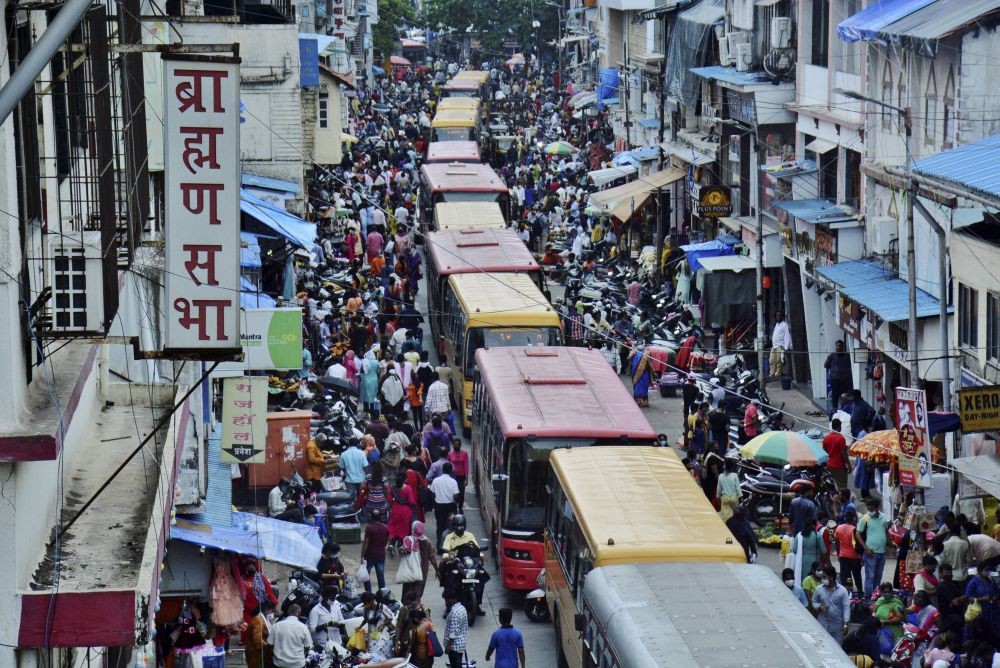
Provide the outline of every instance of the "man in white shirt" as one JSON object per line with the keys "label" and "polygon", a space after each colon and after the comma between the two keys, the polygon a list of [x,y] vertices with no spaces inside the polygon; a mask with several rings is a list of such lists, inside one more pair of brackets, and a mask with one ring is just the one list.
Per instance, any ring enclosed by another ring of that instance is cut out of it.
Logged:
{"label": "man in white shirt", "polygon": [[437,544],[440,549],[442,539],[449,528],[449,522],[451,515],[457,511],[457,498],[460,491],[459,487],[453,476],[453,466],[450,461],[442,466],[442,474],[434,478],[429,487],[434,494],[434,509],[436,522]]}
{"label": "man in white shirt", "polygon": [[287,616],[273,625],[267,642],[273,646],[273,662],[279,668],[303,668],[306,663],[306,653],[311,647],[313,642],[308,627],[298,619],[301,612],[300,606],[294,604],[289,607]]}
{"label": "man in white shirt", "polygon": [[268,498],[269,517],[286,521],[297,522],[302,522],[304,518],[302,509],[298,508],[293,501],[284,499],[284,493],[289,484],[287,480],[281,479],[278,484],[270,492]]}
{"label": "man in white shirt", "polygon": [[342,639],[336,628],[344,626],[344,620],[341,608],[336,599],[336,589],[331,587],[324,587],[321,601],[314,606],[309,615],[308,627],[312,635],[312,639],[315,645],[321,648],[325,646],[326,642],[331,639],[339,644]]}
{"label": "man in white shirt", "polygon": [[783,312],[779,311],[776,314],[776,321],[772,335],[772,348],[770,354],[770,378],[777,378],[783,375],[784,356],[792,347],[792,339],[789,326],[785,320]]}
{"label": "man in white shirt", "polygon": [[342,365],[342,356],[338,355],[334,357],[333,362],[328,368],[326,372],[325,377],[329,379],[336,379],[345,380],[347,377],[347,369]]}

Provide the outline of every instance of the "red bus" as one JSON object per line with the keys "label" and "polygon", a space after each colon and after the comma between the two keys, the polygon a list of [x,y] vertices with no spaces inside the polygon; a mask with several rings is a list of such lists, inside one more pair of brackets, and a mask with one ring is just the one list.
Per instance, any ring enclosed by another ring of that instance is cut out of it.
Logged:
{"label": "red bus", "polygon": [[426,163],[480,163],[481,159],[478,144],[474,141],[441,141],[439,142],[432,142],[428,144]]}
{"label": "red bus", "polygon": [[545,559],[543,539],[550,453],[553,449],[599,445],[656,445],[657,435],[625,386],[599,351],[584,348],[554,347],[497,347],[477,350],[473,413],[472,462],[474,482],[504,586],[509,589],[533,589]]}
{"label": "red bus", "polygon": [[[516,233],[508,229],[477,228],[431,232],[426,235],[428,305],[432,319],[437,320],[445,302],[445,293],[448,289],[448,277],[454,274],[483,272],[496,273],[521,272],[527,274],[543,293],[547,290],[544,275],[536,259]],[[469,205],[438,205],[440,207]]]}
{"label": "red bus", "polygon": [[499,204],[506,220],[509,220],[509,192],[506,184],[490,166],[481,164],[449,162],[424,164],[421,168],[421,231],[427,231],[433,223],[434,207],[439,202],[495,202]]}

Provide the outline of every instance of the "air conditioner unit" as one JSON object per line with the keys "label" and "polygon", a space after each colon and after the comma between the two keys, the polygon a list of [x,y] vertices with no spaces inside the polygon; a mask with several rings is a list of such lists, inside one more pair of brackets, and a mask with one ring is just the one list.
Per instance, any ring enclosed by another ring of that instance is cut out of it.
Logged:
{"label": "air conditioner unit", "polygon": [[101,236],[100,232],[83,232],[82,238],[63,235],[51,235],[49,249],[49,275],[52,287],[51,314],[52,329],[58,332],[104,332],[104,318]]}
{"label": "air conditioner unit", "polygon": [[749,44],[751,39],[750,33],[745,31],[735,31],[727,33],[728,47],[729,53],[731,58],[736,58],[738,55],[737,49],[740,44]]}
{"label": "air conditioner unit", "polygon": [[869,231],[868,237],[869,247],[869,252],[878,255],[888,255],[892,250],[891,245],[898,237],[898,222],[894,217],[888,216],[876,216],[868,219],[867,227]]}
{"label": "air conditioner unit", "polygon": [[729,48],[729,40],[724,36],[718,40],[720,64],[723,66],[728,66],[734,64],[733,55]]}
{"label": "air conditioner unit", "polygon": [[739,44],[736,51],[736,67],[737,71],[744,72],[750,71],[753,61],[753,54],[752,45],[748,43],[743,44]]}
{"label": "air conditioner unit", "polygon": [[771,22],[770,45],[772,49],[783,49],[790,48],[792,39],[792,22],[790,17],[773,17]]}

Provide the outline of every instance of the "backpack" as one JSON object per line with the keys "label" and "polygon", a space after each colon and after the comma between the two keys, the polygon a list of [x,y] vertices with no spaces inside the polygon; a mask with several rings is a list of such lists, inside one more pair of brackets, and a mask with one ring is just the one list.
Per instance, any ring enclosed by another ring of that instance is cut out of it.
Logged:
{"label": "backpack", "polygon": [[426,447],[429,453],[433,456],[440,453],[441,448],[445,448],[448,447],[448,443],[443,431],[437,432],[432,429],[429,434],[428,442]]}

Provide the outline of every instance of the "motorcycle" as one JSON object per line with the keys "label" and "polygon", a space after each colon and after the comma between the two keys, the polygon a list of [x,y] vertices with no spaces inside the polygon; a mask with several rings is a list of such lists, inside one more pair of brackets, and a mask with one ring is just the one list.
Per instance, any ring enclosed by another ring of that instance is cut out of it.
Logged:
{"label": "motorcycle", "polygon": [[544,567],[540,572],[536,582],[537,588],[528,593],[525,598],[525,613],[528,619],[533,622],[547,622],[550,618],[550,614],[547,606],[544,586],[545,582],[545,572]]}
{"label": "motorcycle", "polygon": [[300,569],[294,569],[290,574],[288,582],[289,590],[281,604],[281,610],[283,614],[287,614],[289,607],[293,604],[299,605],[301,612],[301,616],[308,617],[309,613],[320,600],[320,587],[318,583],[309,577]]}
{"label": "motorcycle", "polygon": [[455,554],[444,553],[439,568],[439,574],[444,589],[453,589],[459,593],[459,603],[465,607],[468,614],[468,623],[470,627],[474,626],[480,606],[480,597],[479,593],[481,586],[490,578],[486,571],[482,553],[484,548],[469,544],[465,544],[458,547]]}

